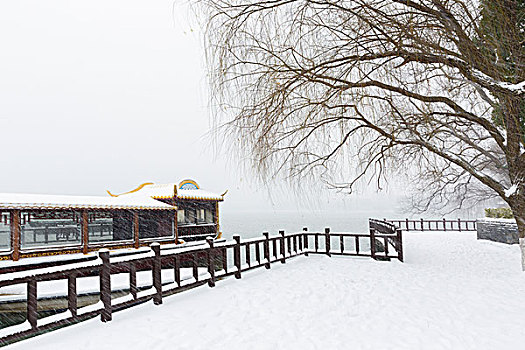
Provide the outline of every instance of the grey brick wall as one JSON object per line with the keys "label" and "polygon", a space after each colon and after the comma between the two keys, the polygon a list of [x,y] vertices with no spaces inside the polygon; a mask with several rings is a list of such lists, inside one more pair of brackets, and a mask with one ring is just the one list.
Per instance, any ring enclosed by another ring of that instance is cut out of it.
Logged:
{"label": "grey brick wall", "polygon": [[519,244],[517,224],[508,220],[497,221],[495,220],[477,220],[476,224],[477,226],[477,239],[484,239],[502,243],[511,244]]}

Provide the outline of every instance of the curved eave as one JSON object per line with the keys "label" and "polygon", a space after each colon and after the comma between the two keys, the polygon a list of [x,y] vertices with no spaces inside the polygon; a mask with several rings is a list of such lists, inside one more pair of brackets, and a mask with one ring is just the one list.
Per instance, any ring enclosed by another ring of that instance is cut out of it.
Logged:
{"label": "curved eave", "polygon": [[150,198],[157,199],[172,199],[175,197],[171,196],[153,196]]}

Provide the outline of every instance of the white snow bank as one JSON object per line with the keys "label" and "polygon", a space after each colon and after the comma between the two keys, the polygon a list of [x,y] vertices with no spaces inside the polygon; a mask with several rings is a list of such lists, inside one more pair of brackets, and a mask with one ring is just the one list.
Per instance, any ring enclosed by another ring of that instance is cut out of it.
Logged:
{"label": "white snow bank", "polygon": [[203,287],[165,298],[163,305],[155,306],[151,302],[114,314],[112,322],[102,323],[98,318],[12,345],[10,349],[137,349],[141,348],[154,349],[370,349],[519,349],[525,342],[525,302],[525,274],[521,273],[519,247],[477,240],[474,233],[404,233],[406,264],[342,257],[332,259],[322,255],[296,258],[284,264],[273,264],[270,271],[262,269],[243,274],[242,280],[229,279],[217,282],[216,288]]}
{"label": "white snow bank", "polygon": [[493,218],[485,217],[483,218],[477,219],[477,221],[495,222],[510,223],[516,224],[516,220],[515,219],[501,218]]}

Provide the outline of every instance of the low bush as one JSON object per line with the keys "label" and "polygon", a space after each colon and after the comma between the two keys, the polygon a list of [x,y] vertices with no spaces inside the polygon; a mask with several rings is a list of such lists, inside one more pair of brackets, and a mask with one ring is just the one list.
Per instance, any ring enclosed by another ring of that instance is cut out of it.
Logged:
{"label": "low bush", "polygon": [[501,218],[510,219],[514,218],[513,214],[511,209],[509,208],[501,207],[503,208],[486,208],[485,211],[485,216],[489,218]]}

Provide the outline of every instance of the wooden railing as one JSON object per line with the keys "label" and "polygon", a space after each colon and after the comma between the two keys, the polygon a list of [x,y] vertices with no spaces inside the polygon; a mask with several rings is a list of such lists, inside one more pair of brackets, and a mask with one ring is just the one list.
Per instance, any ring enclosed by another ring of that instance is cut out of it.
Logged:
{"label": "wooden railing", "polygon": [[[383,260],[398,259],[403,262],[403,255],[401,231],[388,223],[370,219],[370,234],[344,233],[333,233],[328,228],[323,232],[309,232],[305,227],[302,232],[285,235],[285,231],[280,231],[278,236],[271,236],[267,233],[263,233],[263,237],[241,241],[240,235],[233,236],[233,241],[218,243],[208,237],[206,245],[177,249],[168,248],[162,249],[158,243],[151,244],[151,251],[140,254],[110,258],[109,251],[100,249],[98,259],[66,266],[57,266],[36,270],[11,273],[0,275],[0,287],[25,284],[27,289],[27,322],[0,330],[0,346],[53,329],[100,315],[102,322],[111,321],[113,312],[151,300],[157,305],[162,304],[163,298],[179,291],[206,284],[213,288],[218,278],[233,276],[239,280],[244,272],[261,267],[271,269],[271,264],[278,262],[285,264],[288,259],[301,255],[317,254],[355,256],[362,256]],[[65,312],[39,319],[37,312],[37,291],[38,283],[57,280],[67,280],[67,293],[68,307]],[[79,278],[98,275],[100,282],[99,303],[78,308],[77,282]],[[112,299],[111,276],[122,273],[129,274],[129,295]],[[145,288],[139,288],[137,281],[137,271],[150,271],[153,283]],[[173,278],[163,280],[162,270],[173,269]],[[191,269],[191,278],[182,278],[181,269]],[[377,241],[383,241],[384,251],[377,251]]]}
{"label": "wooden railing", "polygon": [[476,220],[463,220],[459,218],[456,220],[448,220],[444,218],[443,219],[431,220],[427,220],[423,219],[415,220],[406,219],[402,220],[397,220],[384,219],[382,220],[393,224],[399,228],[404,231],[476,231]]}
{"label": "wooden railing", "polygon": [[389,245],[392,245],[397,253],[397,259],[404,263],[403,247],[402,236],[402,230],[393,224],[385,220],[369,219],[370,234],[376,236],[375,232],[378,232],[383,235],[384,247],[387,256],[388,254]]}

